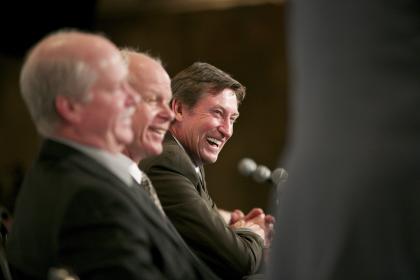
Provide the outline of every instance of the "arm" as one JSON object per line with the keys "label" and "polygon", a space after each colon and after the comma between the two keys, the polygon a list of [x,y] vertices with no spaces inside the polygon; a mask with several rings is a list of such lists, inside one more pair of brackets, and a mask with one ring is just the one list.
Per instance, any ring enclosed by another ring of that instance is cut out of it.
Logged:
{"label": "arm", "polygon": [[233,211],[232,212],[224,210],[219,208],[218,211],[219,213],[222,217],[226,224],[230,225],[232,220],[237,221],[237,219],[235,218],[233,219],[232,215],[237,215],[233,213],[238,213],[235,211],[239,211],[242,215],[243,218],[243,214],[242,211],[236,209]]}
{"label": "arm", "polygon": [[263,239],[256,233],[252,231],[256,228],[241,227],[236,229],[229,227],[220,215],[206,192],[200,191],[197,183],[186,177],[178,170],[179,164],[169,161],[157,163],[150,166],[145,168],[156,189],[166,213],[181,235],[196,254],[220,276],[224,278],[238,278],[256,272],[260,265],[263,248]]}
{"label": "arm", "polygon": [[264,238],[266,248],[271,246],[271,242],[273,235],[273,231],[275,219],[272,215],[268,215],[264,214],[263,210],[259,208],[253,208],[246,216],[241,210],[237,209],[233,210],[232,212],[221,209],[218,209],[219,214],[221,215],[227,225],[228,225],[232,228],[237,228],[246,227],[250,228],[253,227],[253,224],[257,224],[264,232],[263,238]]}
{"label": "arm", "polygon": [[273,232],[274,224],[276,219],[271,215],[266,215],[261,208],[253,208],[246,216],[239,210],[234,210],[231,215],[230,224],[231,227],[236,227],[245,225],[250,224],[257,224],[263,230],[263,234],[264,244],[265,248],[270,248],[272,239],[274,233]]}

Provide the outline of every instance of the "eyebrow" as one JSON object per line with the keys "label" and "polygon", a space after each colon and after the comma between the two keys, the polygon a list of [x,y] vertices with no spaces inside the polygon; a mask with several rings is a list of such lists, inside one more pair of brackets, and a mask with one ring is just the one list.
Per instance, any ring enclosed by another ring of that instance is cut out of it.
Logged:
{"label": "eyebrow", "polygon": [[[226,109],[220,105],[218,104],[213,107],[215,109],[221,109],[225,114],[226,110]],[[232,114],[233,117],[238,118],[240,114],[238,113],[240,112],[236,112]]]}

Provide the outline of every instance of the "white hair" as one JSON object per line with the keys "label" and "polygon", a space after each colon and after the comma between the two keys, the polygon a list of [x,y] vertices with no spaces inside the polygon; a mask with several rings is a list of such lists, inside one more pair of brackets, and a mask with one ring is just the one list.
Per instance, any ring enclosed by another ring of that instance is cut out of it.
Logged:
{"label": "white hair", "polygon": [[[95,82],[97,75],[91,66],[85,61],[73,57],[61,56],[50,57],[37,53],[37,46],[29,52],[22,69],[20,79],[20,87],[22,96],[39,133],[44,136],[50,136],[56,124],[60,122],[60,117],[57,113],[55,107],[55,100],[58,95],[66,96],[75,100],[84,101],[90,99],[87,93],[90,87]],[[72,31],[63,31],[49,36],[49,37],[68,33]]]}

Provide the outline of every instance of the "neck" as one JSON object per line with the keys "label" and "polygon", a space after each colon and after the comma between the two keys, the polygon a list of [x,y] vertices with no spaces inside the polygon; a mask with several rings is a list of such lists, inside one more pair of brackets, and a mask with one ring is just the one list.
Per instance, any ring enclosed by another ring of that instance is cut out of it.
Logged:
{"label": "neck", "polygon": [[203,165],[203,164],[199,158],[194,157],[194,153],[190,152],[186,147],[186,146],[179,140],[183,138],[177,136],[177,131],[174,127],[174,129],[170,129],[170,132],[172,136],[175,140],[188,155],[193,163],[197,166]]}
{"label": "neck", "polygon": [[122,152],[124,154],[128,157],[134,162],[138,164],[140,163],[140,161],[144,158],[141,155],[134,153],[131,151],[126,147],[125,147]]}
{"label": "neck", "polygon": [[80,144],[93,147],[99,149],[107,151],[114,154],[122,152],[123,146],[117,143],[112,142],[97,136],[93,135],[78,133],[72,129],[66,128],[60,128],[55,131],[52,135],[52,137],[56,137],[70,140]]}

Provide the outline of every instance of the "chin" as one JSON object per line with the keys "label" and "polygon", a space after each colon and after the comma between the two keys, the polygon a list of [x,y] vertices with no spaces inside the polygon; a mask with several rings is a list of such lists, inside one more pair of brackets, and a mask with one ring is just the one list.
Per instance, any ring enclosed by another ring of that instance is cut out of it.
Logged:
{"label": "chin", "polygon": [[147,157],[154,156],[156,156],[162,153],[163,149],[161,146],[159,147],[150,147],[147,151]]}
{"label": "chin", "polygon": [[124,135],[119,135],[118,139],[120,143],[121,143],[125,145],[130,144],[134,139],[134,137],[133,133],[129,132],[131,133],[122,134]]}
{"label": "chin", "polygon": [[203,157],[202,159],[202,163],[205,164],[211,164],[216,162],[218,157],[216,156],[214,157]]}

